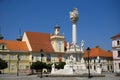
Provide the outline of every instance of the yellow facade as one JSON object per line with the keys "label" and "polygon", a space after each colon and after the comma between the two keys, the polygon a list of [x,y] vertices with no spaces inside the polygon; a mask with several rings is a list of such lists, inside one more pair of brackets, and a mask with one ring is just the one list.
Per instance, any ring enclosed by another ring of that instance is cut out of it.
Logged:
{"label": "yellow facade", "polygon": [[[30,70],[30,64],[31,66],[32,62],[41,61],[41,53],[35,49],[38,48],[43,49],[44,53],[44,56],[42,57],[42,61],[48,63],[59,62],[63,62],[65,61],[64,57],[65,51],[65,46],[64,35],[60,35],[60,27],[57,25],[56,24],[54,34],[50,35],[50,34],[41,33],[31,32],[26,32],[28,33],[25,32],[23,36],[22,41],[8,40],[0,40],[0,57],[3,61],[4,60],[8,62],[8,69],[7,67],[4,71],[3,69],[2,72],[7,73],[17,73],[18,71],[22,71],[24,72],[26,70]],[[41,36],[46,39],[40,38]],[[43,46],[42,40],[43,41],[44,41],[44,44]],[[46,46],[46,44],[48,45],[50,46]],[[46,40],[45,42],[44,40]],[[39,46],[38,44],[39,42]]]}
{"label": "yellow facade", "polygon": [[[3,70],[2,69],[2,73],[17,73],[17,72],[19,68],[19,72],[23,72],[21,71],[25,72],[26,70],[30,70],[30,64],[31,66],[32,62],[41,61],[41,57],[40,53],[36,53],[26,52],[2,52],[1,50],[0,54],[0,58],[4,60],[8,63],[8,68],[7,68]],[[64,53],[44,53],[44,55],[42,59],[43,62],[50,63],[56,62],[65,61],[63,55],[64,57]],[[50,59],[48,59],[47,55],[50,55]],[[18,60],[18,56],[19,54],[19,58]],[[33,56],[33,60],[32,57],[31,56]]]}
{"label": "yellow facade", "polygon": [[[30,66],[30,61],[29,56],[30,56],[28,52],[24,53],[25,52],[0,52],[0,57],[1,59],[6,61],[8,64],[8,68],[7,68],[4,70],[2,71],[5,73],[16,73],[17,72],[17,68],[19,64],[19,69],[27,69],[28,68],[29,70]],[[18,54],[20,59],[19,61],[18,59]]]}

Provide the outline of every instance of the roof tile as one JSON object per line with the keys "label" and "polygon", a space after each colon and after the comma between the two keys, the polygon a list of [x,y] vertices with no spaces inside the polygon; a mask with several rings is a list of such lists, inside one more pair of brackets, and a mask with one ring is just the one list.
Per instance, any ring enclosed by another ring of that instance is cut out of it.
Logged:
{"label": "roof tile", "polygon": [[[112,52],[103,50],[102,48],[98,47],[96,48],[91,48],[91,50],[89,54],[91,54],[89,56],[92,57],[98,57],[96,56],[105,57],[113,57]],[[87,49],[86,51],[85,49],[84,58],[87,58],[88,57]]]}
{"label": "roof tile", "polygon": [[27,48],[26,42],[21,41],[9,40],[0,40],[0,44],[6,44],[6,47],[11,51],[19,51],[22,52],[20,51],[24,52],[28,51],[28,46]]}
{"label": "roof tile", "polygon": [[50,38],[50,34],[46,33],[34,32],[26,32],[27,37],[29,41],[32,48],[32,51],[35,52],[40,52],[40,51],[42,48],[44,52],[54,52],[54,50],[52,46]]}

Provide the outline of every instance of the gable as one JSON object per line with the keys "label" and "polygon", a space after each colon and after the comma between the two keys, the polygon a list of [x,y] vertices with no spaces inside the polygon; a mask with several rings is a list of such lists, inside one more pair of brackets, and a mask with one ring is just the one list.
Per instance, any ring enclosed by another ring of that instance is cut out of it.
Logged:
{"label": "gable", "polygon": [[54,52],[54,50],[52,46],[50,38],[50,34],[46,33],[34,32],[26,32],[26,37],[27,35],[28,40],[33,52],[40,52],[40,51],[42,48],[44,52]]}

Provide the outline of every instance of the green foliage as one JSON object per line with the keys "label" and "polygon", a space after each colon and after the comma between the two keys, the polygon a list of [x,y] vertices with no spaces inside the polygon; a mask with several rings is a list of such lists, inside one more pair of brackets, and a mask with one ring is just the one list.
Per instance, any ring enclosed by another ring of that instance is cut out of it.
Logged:
{"label": "green foliage", "polygon": [[[46,64],[45,62],[36,61],[38,62],[33,62],[31,66],[31,69],[36,69],[34,70],[38,71],[44,68],[45,68],[49,70],[51,70],[52,66],[51,68],[52,64],[48,63],[50,64]],[[65,62],[60,62],[55,64],[55,68],[59,69],[63,69],[65,64]]]}
{"label": "green foliage", "polygon": [[39,70],[45,68],[46,68],[46,63],[38,61],[37,62],[33,62],[31,66],[31,69]]}
{"label": "green foliage", "polygon": [[60,62],[55,64],[55,68],[59,69],[63,69],[65,64],[67,63],[64,62]]}
{"label": "green foliage", "polygon": [[4,59],[3,61],[0,57],[0,69],[4,69],[8,67],[7,61],[6,63]]}
{"label": "green foliage", "polygon": [[48,63],[50,64],[46,64],[46,69],[50,69],[51,71],[52,66],[51,68],[52,64]]}
{"label": "green foliage", "polygon": [[48,63],[46,67],[47,71],[47,72],[51,72],[52,66],[52,64],[50,62],[49,65]]}

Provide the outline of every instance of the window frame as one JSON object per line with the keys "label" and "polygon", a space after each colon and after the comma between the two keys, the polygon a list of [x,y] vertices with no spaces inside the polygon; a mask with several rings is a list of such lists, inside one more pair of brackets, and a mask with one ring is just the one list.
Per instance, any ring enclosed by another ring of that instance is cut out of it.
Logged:
{"label": "window frame", "polygon": [[116,57],[120,57],[120,51],[118,49],[118,56]]}

